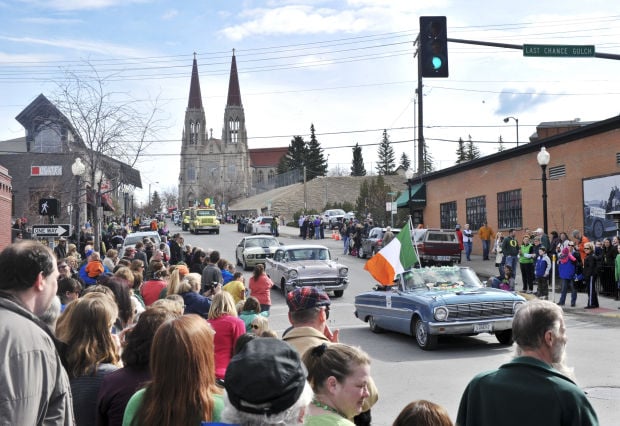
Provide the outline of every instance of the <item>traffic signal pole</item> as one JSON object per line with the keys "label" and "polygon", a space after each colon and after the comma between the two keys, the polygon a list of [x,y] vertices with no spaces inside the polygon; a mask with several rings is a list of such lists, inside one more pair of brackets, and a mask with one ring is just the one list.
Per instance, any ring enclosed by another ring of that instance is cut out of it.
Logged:
{"label": "traffic signal pole", "polygon": [[423,84],[421,54],[419,44],[418,45],[418,51],[417,55],[418,63],[418,78],[417,95],[418,117],[418,147],[417,158],[418,164],[417,172],[418,176],[424,174],[424,146],[425,148],[423,125],[424,122],[423,117]]}

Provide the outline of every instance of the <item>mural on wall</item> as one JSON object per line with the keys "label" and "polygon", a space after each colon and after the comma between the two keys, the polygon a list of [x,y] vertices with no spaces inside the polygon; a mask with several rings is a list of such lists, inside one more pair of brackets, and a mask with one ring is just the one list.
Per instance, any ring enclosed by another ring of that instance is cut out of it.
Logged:
{"label": "mural on wall", "polygon": [[597,240],[615,235],[617,231],[616,223],[607,216],[606,213],[620,210],[620,174],[583,180],[584,208],[584,234],[591,240]]}

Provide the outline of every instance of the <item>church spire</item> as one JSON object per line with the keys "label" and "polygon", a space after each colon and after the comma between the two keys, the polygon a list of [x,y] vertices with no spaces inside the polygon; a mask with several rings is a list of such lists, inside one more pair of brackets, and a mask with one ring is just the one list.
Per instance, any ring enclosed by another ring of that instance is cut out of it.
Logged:
{"label": "church spire", "polygon": [[203,109],[202,103],[200,86],[198,73],[197,66],[196,54],[194,51],[194,55],[192,71],[190,88],[188,106],[188,108]]}
{"label": "church spire", "polygon": [[236,62],[235,53],[235,49],[233,49],[233,53],[230,73],[228,93],[227,106],[242,106],[241,99],[239,84]]}

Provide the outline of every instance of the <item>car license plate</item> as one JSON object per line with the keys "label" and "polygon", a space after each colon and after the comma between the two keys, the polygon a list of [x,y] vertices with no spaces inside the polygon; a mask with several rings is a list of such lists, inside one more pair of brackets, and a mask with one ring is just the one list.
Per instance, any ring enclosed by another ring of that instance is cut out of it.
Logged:
{"label": "car license plate", "polygon": [[440,261],[450,261],[450,257],[448,256],[437,256],[437,260]]}
{"label": "car license plate", "polygon": [[325,288],[324,285],[316,285],[315,287],[316,289],[324,291]]}
{"label": "car license plate", "polygon": [[486,332],[490,332],[493,330],[493,326],[492,323],[483,323],[479,324],[474,324],[474,329],[473,331],[477,333]]}

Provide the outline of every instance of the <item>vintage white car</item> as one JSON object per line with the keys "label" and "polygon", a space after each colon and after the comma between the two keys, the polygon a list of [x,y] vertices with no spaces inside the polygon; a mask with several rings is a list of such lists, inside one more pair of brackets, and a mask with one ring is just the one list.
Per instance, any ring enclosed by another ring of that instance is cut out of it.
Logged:
{"label": "vintage white car", "polygon": [[272,259],[266,259],[265,270],[276,286],[278,286],[284,296],[296,287],[309,286],[314,286],[328,292],[333,292],[334,297],[341,297],[348,285],[348,268],[332,259],[328,248],[320,245],[302,244],[278,247]]}
{"label": "vintage white car", "polygon": [[255,266],[260,263],[265,263],[267,259],[273,257],[276,250],[281,245],[277,239],[277,238],[270,236],[257,235],[255,236],[247,236],[241,239],[236,248],[236,259],[237,265],[241,265],[244,270]]}

